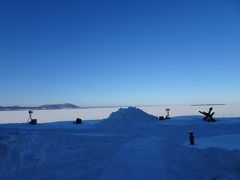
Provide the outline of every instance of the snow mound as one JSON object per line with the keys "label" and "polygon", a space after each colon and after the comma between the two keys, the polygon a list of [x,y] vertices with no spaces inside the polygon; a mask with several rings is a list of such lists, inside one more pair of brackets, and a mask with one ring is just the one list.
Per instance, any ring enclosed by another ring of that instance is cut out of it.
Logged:
{"label": "snow mound", "polygon": [[110,114],[110,116],[106,119],[105,119],[100,123],[102,126],[113,127],[146,127],[147,123],[149,125],[155,124],[158,120],[158,118],[154,116],[149,114],[138,108],[134,107],[130,107],[126,108],[121,108],[117,111]]}

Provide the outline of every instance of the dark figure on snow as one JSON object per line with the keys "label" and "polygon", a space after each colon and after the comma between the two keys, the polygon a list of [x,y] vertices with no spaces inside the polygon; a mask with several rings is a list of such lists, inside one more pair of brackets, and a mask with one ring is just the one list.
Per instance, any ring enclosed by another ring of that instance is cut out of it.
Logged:
{"label": "dark figure on snow", "polygon": [[209,108],[209,112],[207,112],[209,113],[200,111],[198,112],[202,114],[206,117],[202,118],[206,121],[211,122],[217,122],[215,121],[217,120],[213,119],[213,115],[216,113],[212,112],[213,108],[211,108],[213,107]]}

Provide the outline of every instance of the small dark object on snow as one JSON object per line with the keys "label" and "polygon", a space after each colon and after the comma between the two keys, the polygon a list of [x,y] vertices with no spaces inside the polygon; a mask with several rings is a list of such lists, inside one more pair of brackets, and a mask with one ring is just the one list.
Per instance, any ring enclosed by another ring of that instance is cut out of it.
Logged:
{"label": "small dark object on snow", "polygon": [[167,114],[165,118],[166,119],[170,119],[170,114],[169,116],[170,111],[169,107],[168,109],[166,109]]}
{"label": "small dark object on snow", "polygon": [[32,125],[37,125],[37,119],[31,119],[31,121],[29,123]]}
{"label": "small dark object on snow", "polygon": [[198,112],[204,115],[206,117],[202,118],[206,121],[211,122],[216,122],[216,121],[213,117],[213,115],[216,113],[211,111],[214,109],[212,108],[213,107],[209,108],[209,112],[208,113],[200,111]]}
{"label": "small dark object on snow", "polygon": [[78,118],[76,120],[76,124],[82,124],[82,119]]}
{"label": "small dark object on snow", "polygon": [[159,116],[159,120],[163,120],[170,119],[170,114],[169,116],[170,109],[169,108],[167,109],[166,110],[167,115],[165,117],[163,116]]}
{"label": "small dark object on snow", "polygon": [[195,145],[194,138],[194,134],[193,136],[194,133],[193,132],[189,132],[189,137],[190,145]]}
{"label": "small dark object on snow", "polygon": [[165,119],[164,116],[159,116],[159,120],[164,120]]}
{"label": "small dark object on snow", "polygon": [[29,114],[29,118],[31,121],[32,117],[33,111],[29,110],[28,112]]}
{"label": "small dark object on snow", "polygon": [[29,115],[28,123],[32,125],[37,125],[37,119],[32,119],[32,116],[33,112],[34,111],[30,110],[28,111]]}

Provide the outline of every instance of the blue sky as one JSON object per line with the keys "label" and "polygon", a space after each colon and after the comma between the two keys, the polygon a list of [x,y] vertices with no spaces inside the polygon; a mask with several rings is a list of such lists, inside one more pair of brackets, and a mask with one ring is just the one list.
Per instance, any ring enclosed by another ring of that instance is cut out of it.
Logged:
{"label": "blue sky", "polygon": [[0,105],[37,105],[49,103],[59,103],[68,102],[84,106],[107,105],[141,105],[211,103],[235,103],[240,102],[240,85],[239,81],[240,73],[240,3],[236,0],[185,0],[181,1],[177,0],[135,0],[129,1],[121,0],[117,1],[95,0],[47,0],[21,1],[1,0],[0,5],[0,20],[1,24],[0,33]]}

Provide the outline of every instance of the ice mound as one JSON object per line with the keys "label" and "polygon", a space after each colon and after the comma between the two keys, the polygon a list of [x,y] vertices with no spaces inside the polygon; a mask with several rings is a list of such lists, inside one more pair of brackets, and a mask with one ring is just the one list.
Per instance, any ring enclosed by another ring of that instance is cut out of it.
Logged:
{"label": "ice mound", "polygon": [[147,126],[148,125],[146,124],[151,125],[155,124],[158,120],[158,118],[154,116],[149,114],[138,108],[134,107],[129,107],[127,108],[121,108],[117,111],[112,113],[111,114],[107,119],[104,119],[101,123],[102,126],[121,127],[143,127],[143,128]]}

